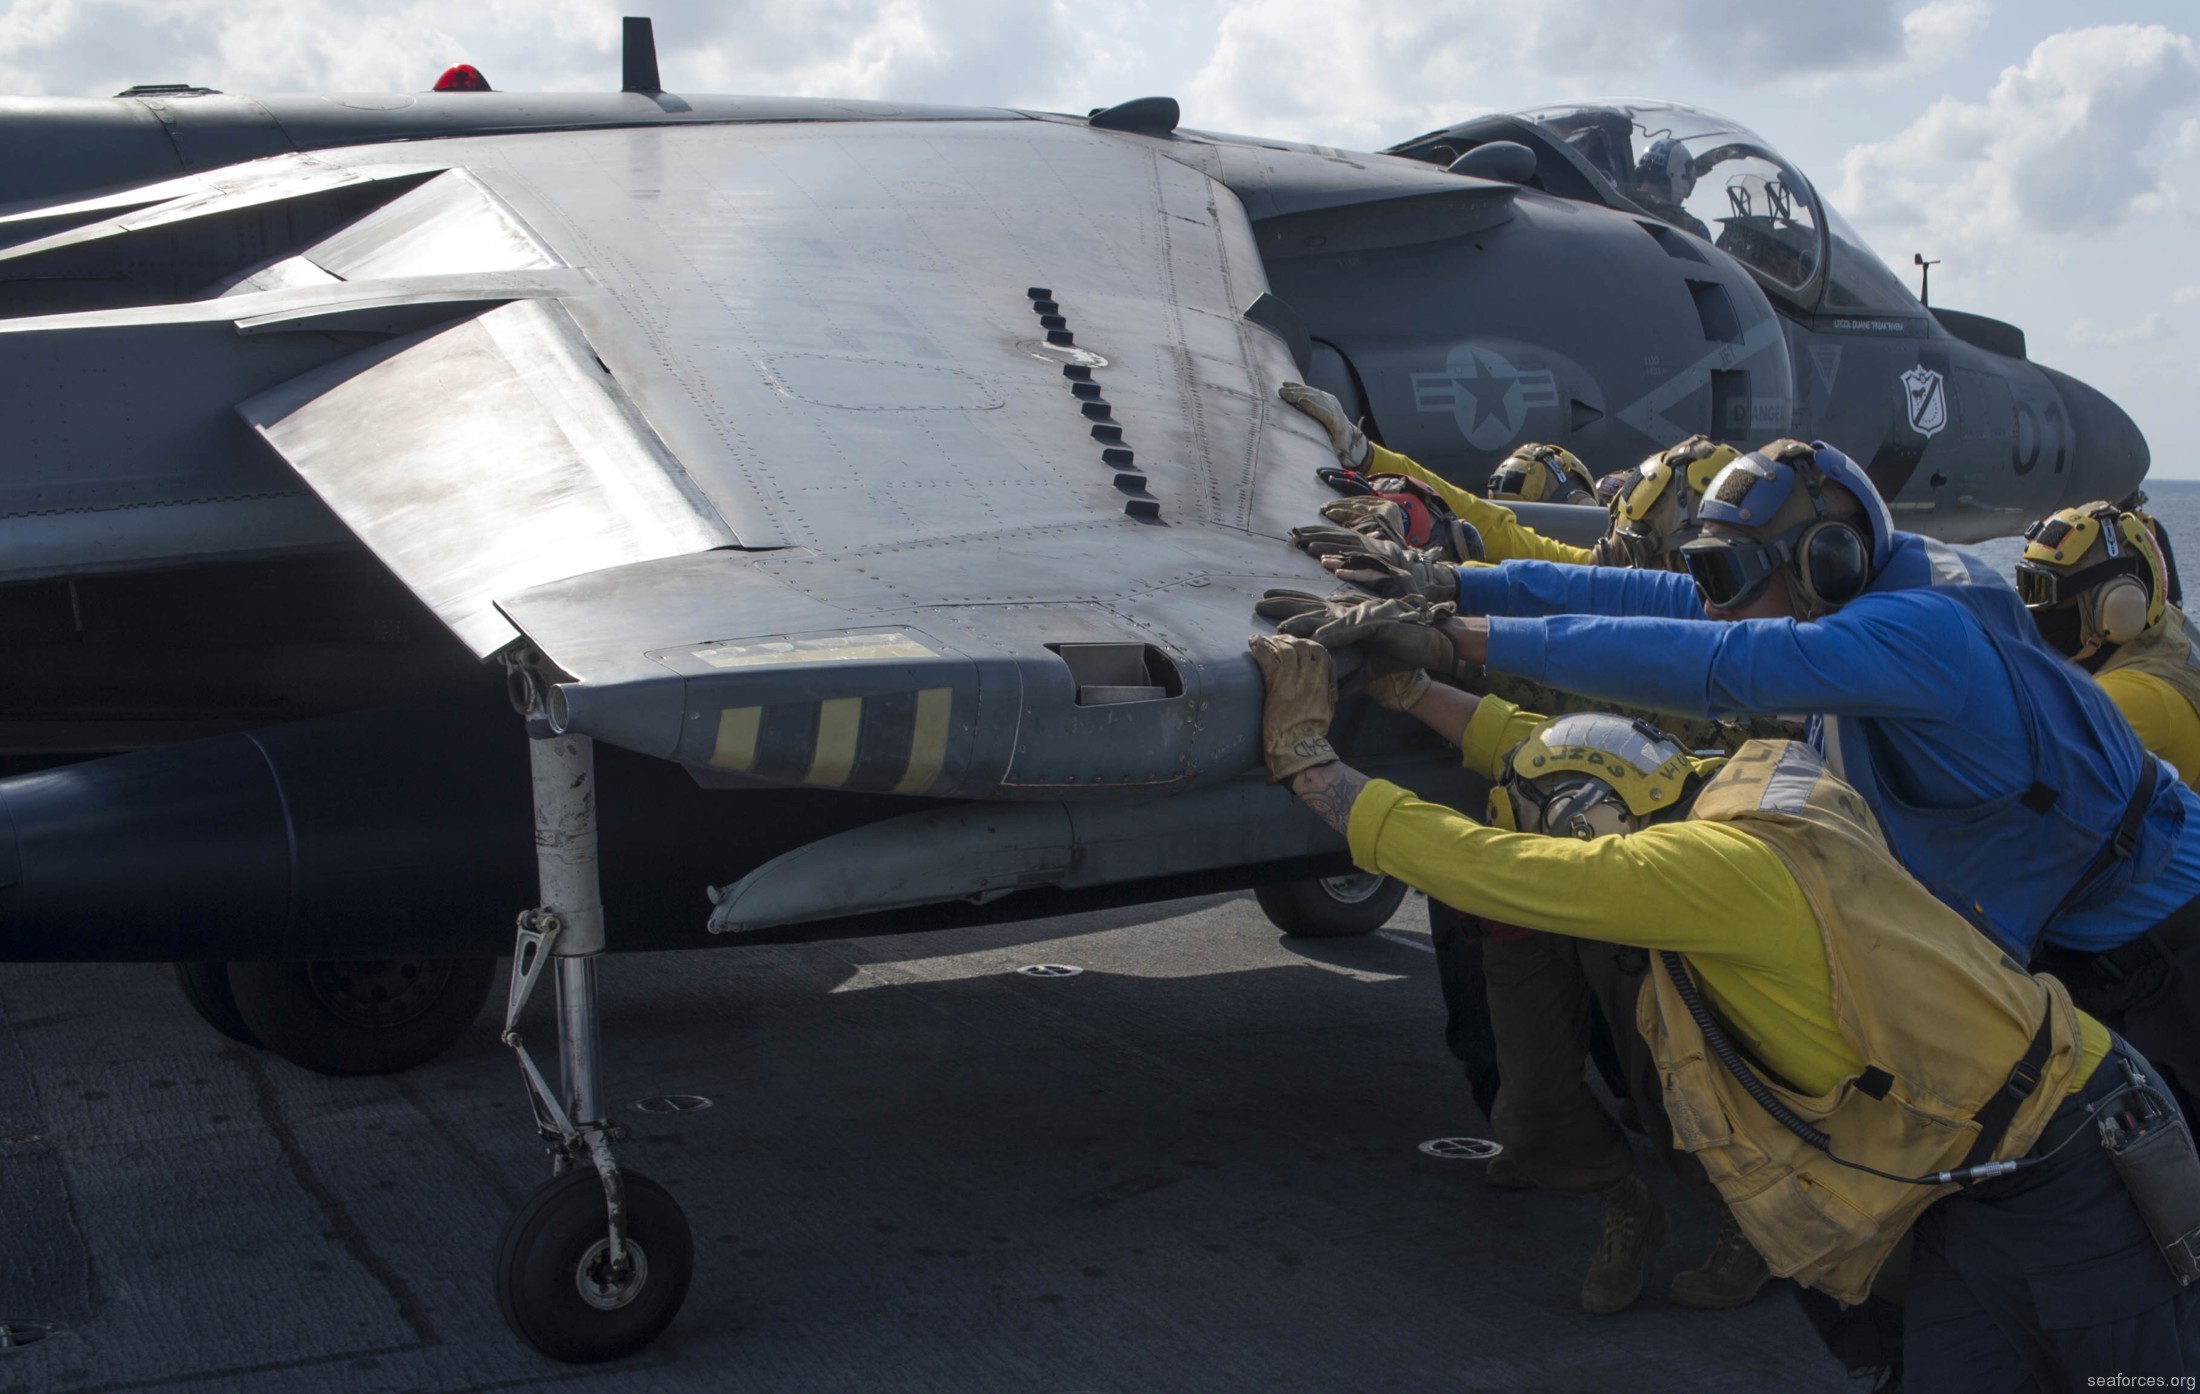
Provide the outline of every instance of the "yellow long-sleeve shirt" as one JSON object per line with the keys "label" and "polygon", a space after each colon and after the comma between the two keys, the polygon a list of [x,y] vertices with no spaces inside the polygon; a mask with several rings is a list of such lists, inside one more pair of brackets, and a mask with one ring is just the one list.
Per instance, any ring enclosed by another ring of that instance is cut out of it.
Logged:
{"label": "yellow long-sleeve shirt", "polygon": [[2117,668],[2098,675],[2097,683],[2127,720],[2143,747],[2175,768],[2187,785],[2200,790],[2200,712],[2170,684],[2148,673],[2131,668]]}
{"label": "yellow long-sleeve shirt", "polygon": [[[1792,874],[1768,846],[1727,823],[1691,820],[1654,825],[1634,834],[1586,841],[1494,829],[1379,779],[1362,790],[1351,811],[1347,836],[1354,861],[1363,870],[1391,875],[1460,910],[1535,929],[1687,955],[1706,996],[1756,1059],[1802,1093],[1824,1094],[1865,1067],[1835,1024],[1828,968],[1817,922]],[[1498,699],[1484,698],[1461,739],[1465,767],[1495,779],[1505,757],[1542,719]],[[2081,1086],[2110,1045],[2106,1028],[2080,1012],[2081,1062],[2071,1090]]]}
{"label": "yellow long-sleeve shirt", "polygon": [[1411,478],[1429,486],[1450,506],[1455,514],[1475,528],[1482,538],[1486,560],[1492,563],[1520,559],[1583,565],[1591,564],[1591,551],[1547,538],[1520,523],[1511,511],[1456,486],[1409,458],[1372,443],[1365,471],[1369,476],[1389,474]]}

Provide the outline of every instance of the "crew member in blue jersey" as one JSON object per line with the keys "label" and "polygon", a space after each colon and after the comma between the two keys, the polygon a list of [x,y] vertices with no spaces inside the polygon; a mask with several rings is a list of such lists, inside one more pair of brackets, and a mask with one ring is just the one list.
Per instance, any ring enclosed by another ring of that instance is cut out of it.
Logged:
{"label": "crew member in blue jersey", "polygon": [[2200,1080],[2200,978],[2183,963],[2200,945],[2200,800],[2141,747],[2100,687],[2044,644],[2014,590],[1982,563],[1944,544],[1894,530],[1882,499],[1853,460],[1824,444],[1779,441],[1724,468],[1700,508],[1706,534],[1682,549],[1687,573],[1523,563],[1460,570],[1452,638],[1463,661],[1592,697],[1691,715],[1805,713],[1828,764],[1865,796],[1905,865],[1935,894],[2022,962],[2061,969],[2085,1005],[2159,1063],[2188,1102]]}

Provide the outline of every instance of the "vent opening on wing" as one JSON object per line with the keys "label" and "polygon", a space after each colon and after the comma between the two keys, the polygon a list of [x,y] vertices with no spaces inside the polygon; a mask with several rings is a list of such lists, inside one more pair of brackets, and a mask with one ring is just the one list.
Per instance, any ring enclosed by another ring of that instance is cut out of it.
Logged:
{"label": "vent opening on wing", "polygon": [[1180,671],[1156,646],[1137,643],[1062,643],[1047,645],[1068,667],[1077,686],[1077,705],[1103,705],[1158,700],[1181,696],[1184,689]]}

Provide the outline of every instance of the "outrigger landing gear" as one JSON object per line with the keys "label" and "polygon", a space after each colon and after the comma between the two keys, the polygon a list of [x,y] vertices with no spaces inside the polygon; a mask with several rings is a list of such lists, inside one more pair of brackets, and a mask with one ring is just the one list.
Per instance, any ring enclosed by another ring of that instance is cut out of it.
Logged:
{"label": "outrigger landing gear", "polygon": [[[533,699],[528,706],[541,906],[519,916],[503,1041],[514,1049],[540,1134],[554,1160],[554,1176],[509,1218],[498,1245],[493,1274],[500,1308],[516,1335],[548,1356],[577,1364],[617,1359],[644,1348],[672,1322],[684,1300],[693,1270],[692,1230],[676,1201],[656,1182],[618,1166],[611,1144],[624,1131],[609,1122],[599,1077],[596,962],[606,943],[598,880],[592,743],[588,737],[550,734]],[[546,966],[556,965],[560,1084],[554,1093],[517,1033],[520,1014]]]}

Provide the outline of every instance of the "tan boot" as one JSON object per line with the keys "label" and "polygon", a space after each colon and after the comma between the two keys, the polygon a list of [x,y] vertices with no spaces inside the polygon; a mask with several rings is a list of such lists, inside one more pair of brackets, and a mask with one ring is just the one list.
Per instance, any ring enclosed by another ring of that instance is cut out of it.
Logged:
{"label": "tan boot", "polygon": [[1581,1305],[1587,1313],[1602,1315],[1617,1313],[1632,1305],[1640,1295],[1648,1262],[1668,1236],[1669,1228],[1664,1208],[1640,1178],[1632,1174],[1597,1191],[1604,1208],[1604,1232],[1581,1289]]}
{"label": "tan boot", "polygon": [[1484,1174],[1485,1185],[1495,1188],[1513,1190],[1533,1189],[1536,1185],[1507,1153],[1501,1153],[1489,1162]]}
{"label": "tan boot", "polygon": [[1669,1297],[1677,1304],[1691,1308],[1709,1310],[1731,1309],[1749,1303],[1769,1280],[1768,1266],[1730,1215],[1721,1227],[1714,1245],[1702,1267],[1677,1274],[1669,1287]]}

